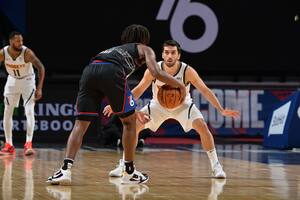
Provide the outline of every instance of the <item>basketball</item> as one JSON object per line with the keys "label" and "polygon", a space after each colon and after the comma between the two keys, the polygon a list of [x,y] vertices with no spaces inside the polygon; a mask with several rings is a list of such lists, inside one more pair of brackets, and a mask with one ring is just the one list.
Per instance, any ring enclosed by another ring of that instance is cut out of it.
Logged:
{"label": "basketball", "polygon": [[158,90],[157,97],[160,104],[164,107],[170,109],[178,107],[181,103],[180,101],[181,97],[181,93],[179,88],[176,88],[169,85],[162,85]]}

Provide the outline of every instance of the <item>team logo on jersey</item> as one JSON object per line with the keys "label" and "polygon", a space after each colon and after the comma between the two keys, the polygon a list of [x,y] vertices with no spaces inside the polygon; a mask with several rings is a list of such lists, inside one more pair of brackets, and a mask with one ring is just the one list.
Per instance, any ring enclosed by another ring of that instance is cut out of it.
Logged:
{"label": "team logo on jersey", "polygon": [[5,63],[6,66],[10,68],[17,69],[25,67],[25,64],[15,64]]}
{"label": "team logo on jersey", "polygon": [[135,104],[135,102],[132,95],[131,94],[128,98],[130,106],[133,107]]}

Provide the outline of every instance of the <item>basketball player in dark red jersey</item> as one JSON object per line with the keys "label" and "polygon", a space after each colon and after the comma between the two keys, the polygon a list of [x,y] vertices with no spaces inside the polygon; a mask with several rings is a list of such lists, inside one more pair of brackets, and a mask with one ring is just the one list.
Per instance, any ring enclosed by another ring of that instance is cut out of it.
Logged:
{"label": "basketball player in dark red jersey", "polygon": [[51,184],[71,185],[71,170],[76,154],[80,148],[83,137],[92,120],[98,116],[98,112],[100,108],[100,103],[104,96],[108,97],[111,107],[115,114],[118,114],[123,124],[123,136],[122,141],[125,154],[124,158],[125,168],[124,175],[122,178],[122,183],[127,184],[144,183],[148,181],[149,177],[136,170],[133,163],[136,143],[137,142],[136,131],[136,118],[142,123],[146,123],[148,119],[146,114],[135,112],[136,103],[126,81],[127,78],[140,66],[145,63],[152,76],[161,81],[179,88],[184,97],[186,93],[184,84],[158,68],[155,54],[151,48],[147,46],[150,40],[150,34],[147,28],[141,25],[132,24],[124,29],[121,38],[123,45],[111,48],[101,52],[93,58],[91,62],[85,68],[80,80],[80,87],[77,98],[77,119],[68,140],[66,151],[66,155],[62,167],[52,176],[48,178],[47,182]]}

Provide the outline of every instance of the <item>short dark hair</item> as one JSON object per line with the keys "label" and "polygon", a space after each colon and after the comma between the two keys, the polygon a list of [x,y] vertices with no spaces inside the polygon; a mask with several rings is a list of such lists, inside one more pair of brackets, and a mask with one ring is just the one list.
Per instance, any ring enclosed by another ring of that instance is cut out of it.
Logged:
{"label": "short dark hair", "polygon": [[129,43],[141,43],[147,45],[150,43],[150,35],[149,31],[145,26],[137,24],[134,24],[127,26],[122,33],[121,38],[121,40],[122,44]]}
{"label": "short dark hair", "polygon": [[9,36],[9,40],[12,39],[17,35],[22,35],[20,32],[14,31],[10,33]]}
{"label": "short dark hair", "polygon": [[168,40],[164,41],[162,46],[162,50],[164,50],[164,47],[167,46],[176,46],[179,54],[181,54],[181,47],[179,43],[177,41],[173,40]]}

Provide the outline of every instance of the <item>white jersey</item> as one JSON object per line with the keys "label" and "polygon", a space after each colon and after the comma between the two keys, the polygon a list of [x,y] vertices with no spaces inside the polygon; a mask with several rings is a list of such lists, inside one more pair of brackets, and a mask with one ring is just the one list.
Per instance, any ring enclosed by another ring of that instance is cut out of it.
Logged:
{"label": "white jersey", "polygon": [[8,52],[8,46],[5,46],[3,49],[5,59],[4,62],[7,73],[11,76],[17,79],[20,79],[34,74],[34,70],[32,66],[32,63],[28,62],[27,64],[25,61],[25,52],[27,48],[26,46],[22,46],[22,50],[19,56],[14,60],[10,55]]}
{"label": "white jersey", "polygon": [[[182,81],[183,85],[184,83],[186,87],[186,95],[185,99],[183,103],[191,103],[192,101],[192,99],[190,95],[190,83],[185,83],[185,73],[188,66],[186,63],[182,62],[180,62],[180,66],[177,72],[173,77],[178,80],[181,81]],[[160,81],[156,79],[152,82],[152,86],[153,100],[154,100],[157,102],[158,102],[157,95],[158,91],[158,87],[164,85],[165,83]],[[163,61],[161,61],[157,63],[162,71],[163,69]]]}
{"label": "white jersey", "polygon": [[[186,86],[186,96],[184,101],[181,105],[177,107],[172,109],[168,109],[161,106],[157,99],[158,86],[166,84],[158,80],[154,80],[152,83],[152,87],[153,99],[145,106],[140,111],[150,115],[151,120],[147,123],[146,123],[144,128],[148,128],[155,132],[165,120],[170,119],[175,119],[180,123],[186,133],[193,128],[193,122],[197,119],[204,119],[199,109],[195,105],[192,101],[190,94],[190,83],[185,83],[185,73],[188,66],[186,63],[180,62],[180,66],[177,72],[174,76],[177,80],[182,81]],[[163,70],[163,61],[158,62],[159,67]]]}

